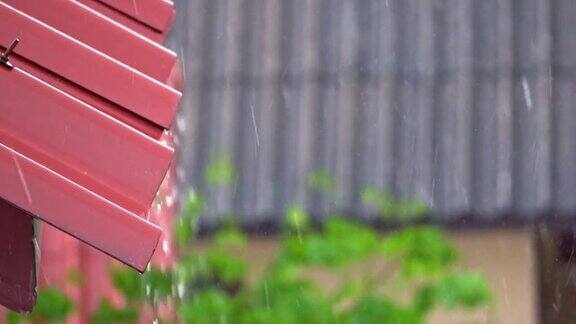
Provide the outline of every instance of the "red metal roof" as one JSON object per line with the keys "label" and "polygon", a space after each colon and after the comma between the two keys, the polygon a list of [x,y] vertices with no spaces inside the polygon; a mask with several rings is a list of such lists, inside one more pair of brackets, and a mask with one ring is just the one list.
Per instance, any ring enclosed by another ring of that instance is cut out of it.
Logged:
{"label": "red metal roof", "polygon": [[4,92],[0,100],[0,142],[31,158],[56,172],[127,209],[139,215],[145,214],[159,187],[170,164],[173,154],[173,149],[140,133],[128,126],[59,90],[22,71],[18,67],[10,71],[0,68],[0,87]]}
{"label": "red metal roof", "polygon": [[167,30],[172,22],[174,15],[173,3],[171,1],[161,0],[141,0],[137,1],[129,0],[97,0],[148,26],[159,31]]}
{"label": "red metal roof", "polygon": [[33,17],[103,53],[164,83],[167,81],[176,62],[176,54],[169,50],[131,30],[113,20],[82,4],[67,0],[4,0],[5,3]]}
{"label": "red metal roof", "polygon": [[156,247],[161,232],[159,228],[125,209],[103,198],[7,146],[0,144],[0,176],[3,180],[0,184],[0,196],[5,198],[9,202],[129,265],[143,272]]}
{"label": "red metal roof", "polygon": [[22,41],[14,53],[24,60],[31,62],[25,69],[32,74],[38,74],[38,69],[46,69],[59,77],[64,78],[87,91],[94,93],[164,128],[169,127],[173,119],[181,94],[177,91],[116,60],[33,18],[5,4],[0,3],[0,19],[3,23],[0,33],[0,46],[6,48],[17,37]]}
{"label": "red metal roof", "polygon": [[174,154],[173,149],[159,141],[162,134],[171,125],[181,94],[166,84],[174,74],[176,58],[174,53],[155,43],[164,39],[174,17],[172,2],[162,0],[139,0],[135,8],[133,1],[59,0],[7,0],[0,3],[0,50],[5,50],[17,37],[21,41],[10,57],[11,68],[0,65],[0,86],[3,90],[0,99],[0,179],[0,216],[0,247],[18,245],[17,256],[0,252],[0,303],[17,310],[31,310],[35,296],[35,265],[31,215],[47,222],[140,271],[145,269],[158,243],[161,229],[147,220],[148,211]]}
{"label": "red metal roof", "polygon": [[[142,22],[127,14],[99,0],[72,0],[83,4],[118,22],[119,23],[151,40],[160,43],[164,42],[169,31],[169,26],[163,30],[159,30],[147,24]],[[158,2],[162,0],[154,0]]]}

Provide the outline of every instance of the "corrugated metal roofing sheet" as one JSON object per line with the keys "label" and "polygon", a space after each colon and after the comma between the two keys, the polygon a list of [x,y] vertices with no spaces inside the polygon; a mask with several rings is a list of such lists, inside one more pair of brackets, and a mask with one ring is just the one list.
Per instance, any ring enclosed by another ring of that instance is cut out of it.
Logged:
{"label": "corrugated metal roofing sheet", "polygon": [[[109,47],[95,49],[37,19],[0,2],[0,49],[11,48],[5,52],[0,72],[1,87],[4,91],[0,101],[2,130],[0,134],[0,172],[6,181],[0,183],[0,197],[6,201],[134,267],[143,272],[153,253],[161,234],[160,228],[145,219],[160,184],[170,166],[174,151],[158,138],[152,138],[143,133],[152,128],[159,136],[171,123],[181,94],[169,86],[108,56]],[[100,14],[79,6],[57,12],[61,15],[84,16],[86,23]],[[132,33],[125,32],[115,36],[117,42],[127,41],[137,45],[144,43],[157,46]],[[159,57],[158,64],[166,51],[160,51],[146,55],[149,62]],[[74,33],[89,38],[95,35],[80,26]],[[156,2],[151,1],[139,4],[148,12]],[[104,27],[123,31],[121,26],[107,22]],[[17,3],[19,8],[37,13],[34,7],[27,7]],[[169,66],[163,75],[167,80],[174,66]],[[169,6],[170,16],[174,14],[171,4],[162,3]]]}
{"label": "corrugated metal roofing sheet", "polygon": [[163,83],[167,81],[176,62],[176,54],[153,41],[147,39],[128,28],[90,8],[75,1],[65,0],[46,0],[42,1],[30,0],[5,0],[4,2],[16,9],[29,15],[95,49]]}
{"label": "corrugated metal roofing sheet", "polygon": [[[174,12],[170,10],[172,5],[172,1],[162,0],[123,0],[119,1],[99,0],[67,0],[80,3],[102,14],[153,41],[160,43],[164,42],[169,31],[174,18]],[[160,15],[157,17],[151,17],[155,13]]]}
{"label": "corrugated metal roofing sheet", "polygon": [[174,15],[173,2],[166,0],[119,1],[109,4],[104,0],[97,2],[107,9],[102,14],[74,1],[56,0],[52,1],[7,1],[18,9],[0,2],[0,89],[0,125],[0,218],[0,287],[0,303],[17,311],[31,311],[36,298],[36,236],[33,230],[32,216],[40,219],[143,272],[154,252],[163,231],[149,219],[158,216],[159,208],[148,213],[156,192],[169,167],[174,150],[165,143],[180,94],[167,84],[176,85],[175,54],[103,15],[112,12],[135,25],[148,24],[156,41],[163,38],[170,26]]}
{"label": "corrugated metal roofing sheet", "polygon": [[[180,183],[208,193],[207,223],[233,212],[249,223],[274,220],[293,202],[306,206],[322,217],[338,210],[368,217],[375,212],[361,203],[360,192],[365,186],[376,186],[403,197],[416,197],[428,201],[439,221],[451,221],[463,215],[474,215],[476,222],[497,221],[509,217],[530,220],[537,215],[556,212],[571,215],[576,211],[576,117],[575,98],[576,36],[572,26],[576,18],[576,2],[568,0],[381,0],[298,0],[292,1],[270,0],[179,0],[174,3],[181,15],[174,28],[172,47],[183,53],[188,89],[179,121],[181,156]],[[208,185],[204,175],[207,165],[223,152],[231,155],[239,177],[232,186],[215,188]],[[326,195],[306,186],[307,175],[320,168],[335,175],[338,185],[333,195]]]}

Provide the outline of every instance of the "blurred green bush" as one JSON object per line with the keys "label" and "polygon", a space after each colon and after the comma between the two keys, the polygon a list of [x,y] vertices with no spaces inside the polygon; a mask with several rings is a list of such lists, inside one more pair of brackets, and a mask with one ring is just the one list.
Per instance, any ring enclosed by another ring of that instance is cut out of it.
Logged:
{"label": "blurred green bush", "polygon": [[[167,301],[175,306],[176,318],[160,319],[156,322],[207,323],[383,323],[410,324],[425,323],[435,309],[455,310],[459,308],[472,309],[488,305],[491,295],[486,278],[480,273],[463,270],[456,247],[439,227],[408,225],[427,214],[426,205],[420,202],[397,199],[375,188],[367,188],[361,194],[363,202],[376,208],[385,220],[406,224],[386,234],[379,233],[373,227],[342,217],[335,216],[327,218],[320,229],[312,227],[307,210],[295,205],[286,211],[282,233],[277,236],[277,251],[256,283],[248,281],[248,276],[253,270],[244,253],[249,239],[232,221],[226,224],[209,239],[208,247],[195,248],[197,221],[203,210],[204,198],[195,192],[190,193],[174,230],[181,258],[173,269],[166,271],[151,269],[142,275],[128,269],[111,269],[111,278],[115,286],[125,296],[126,306],[118,308],[104,299],[92,317],[92,323],[128,323],[137,321],[141,307],[154,307]],[[9,324],[25,321],[60,322],[73,311],[73,304],[63,293],[51,288],[40,292],[37,310],[26,316],[8,314]],[[206,179],[213,185],[228,185],[235,180],[235,172],[229,158],[221,156],[207,168]],[[327,172],[319,171],[311,174],[309,185],[329,195],[337,184]],[[311,272],[319,269],[337,279],[338,288],[331,291],[312,278]]]}

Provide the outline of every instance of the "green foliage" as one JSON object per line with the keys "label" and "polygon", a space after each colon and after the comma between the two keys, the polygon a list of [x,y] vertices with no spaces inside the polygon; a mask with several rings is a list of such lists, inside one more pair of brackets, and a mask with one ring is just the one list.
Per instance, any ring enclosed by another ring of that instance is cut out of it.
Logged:
{"label": "green foliage", "polygon": [[491,298],[486,279],[481,274],[473,272],[463,272],[461,273],[454,273],[443,278],[435,282],[429,283],[418,288],[413,297],[413,306],[416,313],[425,314],[435,307],[440,306],[450,310],[460,307],[466,309],[473,309],[490,302]]}
{"label": "green foliage", "polygon": [[417,227],[411,228],[403,229],[389,235],[382,243],[382,251],[385,255],[398,261],[400,270],[405,279],[433,277],[443,275],[453,265],[457,262],[458,258],[457,250],[440,229],[435,227]]}
{"label": "green foliage", "polygon": [[332,311],[332,306],[319,289],[311,282],[303,279],[298,280],[290,275],[286,276],[286,273],[280,272],[271,274],[252,291],[248,299],[243,301],[247,308],[238,308],[238,316],[242,323],[332,323],[337,322],[337,314]]}
{"label": "green foliage", "polygon": [[70,299],[65,294],[54,288],[46,288],[40,291],[35,309],[30,318],[46,321],[44,322],[51,322],[64,320],[73,310],[73,305]]}
{"label": "green foliage", "polygon": [[7,314],[6,322],[11,324],[22,323],[26,323],[38,321],[45,323],[60,323],[67,319],[73,310],[73,302],[63,293],[57,289],[52,287],[42,288],[38,293],[37,302],[34,311],[29,314],[19,314],[11,312]]}
{"label": "green foliage", "polygon": [[235,168],[231,159],[228,154],[219,154],[216,158],[209,163],[206,169],[205,174],[205,178],[208,184],[212,186],[217,186],[228,185],[234,182],[236,178],[236,173]]}
{"label": "green foliage", "polygon": [[139,274],[131,269],[123,268],[113,268],[110,273],[112,281],[115,287],[124,297],[128,303],[137,303],[147,298],[154,299],[164,299],[171,296],[173,284],[173,273],[152,268],[147,270],[144,274]]}
{"label": "green foliage", "polygon": [[233,303],[230,296],[225,292],[218,289],[208,289],[200,292],[189,302],[182,305],[179,310],[179,314],[181,321],[192,324],[196,323],[200,324],[209,323],[232,323],[233,315]]}
{"label": "green foliage", "polygon": [[195,292],[207,288],[214,287],[230,291],[236,291],[245,277],[247,270],[247,265],[243,258],[239,257],[237,252],[243,248],[246,243],[246,238],[243,232],[233,226],[227,226],[218,232],[213,238],[213,244],[207,249],[203,251],[188,251],[188,253],[184,253],[174,272],[174,279],[176,290],[180,290],[178,294],[185,295],[186,291]]}
{"label": "green foliage", "polygon": [[128,302],[140,300],[142,296],[142,279],[140,274],[134,271],[122,268],[113,268],[110,273],[112,282],[117,290],[121,292]]}
{"label": "green foliage", "polygon": [[238,228],[234,226],[227,226],[216,233],[213,239],[214,245],[217,247],[226,249],[227,248],[240,248],[244,247],[247,243],[247,239],[244,233]]}
{"label": "green foliage", "polygon": [[346,315],[346,323],[352,323],[387,323],[410,324],[416,324],[423,323],[424,320],[421,314],[415,312],[409,307],[403,306],[388,299],[368,296],[359,300],[352,310]]}
{"label": "green foliage", "polygon": [[24,317],[25,316],[14,312],[8,312],[8,313],[6,316],[6,323],[9,324],[18,324],[23,322]]}
{"label": "green foliage", "polygon": [[293,262],[301,263],[305,265],[314,265],[330,267],[335,267],[345,265],[351,262],[363,260],[373,255],[378,249],[379,240],[377,235],[374,230],[366,226],[362,226],[340,218],[332,218],[327,222],[323,231],[315,233],[311,233],[303,237],[299,236],[289,235],[285,238],[285,243],[284,256]]}
{"label": "green foliage", "polygon": [[379,213],[387,220],[404,221],[412,221],[426,216],[428,212],[428,208],[425,202],[413,199],[399,199],[377,188],[371,187],[364,189],[361,194],[361,199],[364,204],[377,208]]}
{"label": "green foliage", "polygon": [[102,300],[98,308],[95,312],[91,317],[91,323],[95,324],[120,323],[135,323],[138,319],[138,312],[136,308],[130,306],[122,308],[113,306],[106,300]]}
{"label": "green foliage", "polygon": [[[91,319],[93,323],[130,323],[139,321],[138,310],[146,304],[154,308],[158,301],[169,300],[174,305],[179,323],[303,323],[377,323],[418,324],[426,322],[431,312],[439,308],[449,310],[478,308],[490,302],[490,291],[486,280],[480,273],[464,271],[456,248],[446,234],[439,227],[406,225],[428,213],[427,206],[415,200],[397,199],[378,189],[368,188],[361,193],[362,200],[365,204],[375,207],[385,220],[404,223],[404,227],[384,235],[372,227],[341,217],[329,217],[320,229],[311,228],[309,213],[300,206],[291,206],[286,210],[284,226],[275,255],[269,262],[263,274],[254,279],[254,272],[246,258],[247,236],[232,222],[228,222],[212,236],[207,246],[200,248],[190,248],[195,238],[197,221],[204,208],[204,197],[191,190],[184,205],[181,216],[174,229],[174,235],[180,250],[180,259],[174,268],[166,272],[151,268],[143,275],[127,269],[115,268],[111,270],[111,278],[116,288],[124,297],[126,304],[120,307],[103,300]],[[25,319],[63,320],[73,308],[71,302],[56,290],[42,291],[37,309]],[[206,181],[212,185],[226,185],[234,181],[236,175],[230,159],[223,154],[210,164],[206,171]],[[331,192],[337,183],[327,172],[319,171],[311,174],[308,180],[309,186],[325,193]],[[339,285],[338,289],[328,291],[318,284],[311,274],[319,271],[334,278]],[[18,323],[22,317],[10,313],[8,323]]]}
{"label": "green foliage", "polygon": [[439,283],[437,288],[439,297],[444,305],[448,308],[452,309],[461,306],[468,308],[474,308],[487,302],[490,300],[490,292],[486,284],[486,280],[482,274],[472,272],[468,273],[459,273],[446,277]]}
{"label": "green foliage", "polygon": [[337,180],[332,174],[325,170],[319,169],[321,170],[316,170],[310,173],[307,177],[307,185],[312,188],[322,193],[326,194],[330,194],[336,189],[337,185]]}
{"label": "green foliage", "polygon": [[181,216],[176,223],[174,229],[174,235],[177,245],[181,247],[187,246],[193,238],[195,234],[197,221],[204,208],[204,198],[193,190],[190,190],[183,205]]}
{"label": "green foliage", "polygon": [[[457,250],[443,231],[435,227],[406,227],[383,236],[370,227],[339,217],[329,218],[321,230],[310,229],[308,212],[297,206],[292,206],[286,212],[284,233],[276,254],[262,277],[254,284],[249,284],[247,278],[249,263],[238,253],[246,245],[246,238],[238,228],[229,225],[214,235],[208,249],[183,251],[185,255],[176,271],[177,285],[186,291],[179,294],[178,313],[181,321],[188,323],[372,323],[377,322],[407,324],[425,323],[430,313],[439,306],[448,309],[481,307],[491,299],[487,281],[479,273],[460,271]],[[333,292],[324,291],[310,276],[311,271],[321,269],[340,278],[341,287]],[[365,268],[373,271],[356,271],[372,261],[380,265]],[[399,293],[409,291],[408,301],[402,301]]]}
{"label": "green foliage", "polygon": [[285,222],[289,229],[298,232],[308,229],[309,225],[309,216],[306,210],[298,206],[294,205],[287,210],[286,215]]}
{"label": "green foliage", "polygon": [[170,297],[173,291],[174,276],[173,272],[169,271],[163,271],[159,269],[152,268],[146,271],[143,275],[141,282],[141,289],[144,295],[148,298],[152,300],[163,300]]}

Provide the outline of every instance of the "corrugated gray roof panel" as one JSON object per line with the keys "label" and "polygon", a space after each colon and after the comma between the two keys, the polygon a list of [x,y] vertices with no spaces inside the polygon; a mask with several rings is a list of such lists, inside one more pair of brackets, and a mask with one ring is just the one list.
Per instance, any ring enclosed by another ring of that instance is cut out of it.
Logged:
{"label": "corrugated gray roof panel", "polygon": [[[272,221],[293,203],[306,206],[316,215],[326,216],[339,210],[366,217],[376,212],[361,203],[360,192],[367,186],[376,186],[402,197],[414,197],[427,200],[439,220],[448,221],[462,215],[474,215],[478,221],[496,221],[500,216],[513,214],[527,219],[543,213],[558,212],[572,215],[576,209],[576,106],[575,98],[576,36],[572,26],[576,18],[576,2],[569,0],[363,0],[180,0],[175,3],[180,13],[172,40],[173,48],[181,48],[187,84],[183,108],[178,122],[180,137],[180,186],[193,187],[209,196],[206,223],[233,212],[247,222]],[[231,155],[239,175],[233,186],[209,187],[204,175],[208,163],[221,154]],[[326,170],[336,176],[338,186],[330,196],[308,187],[306,178],[315,170]]]}

